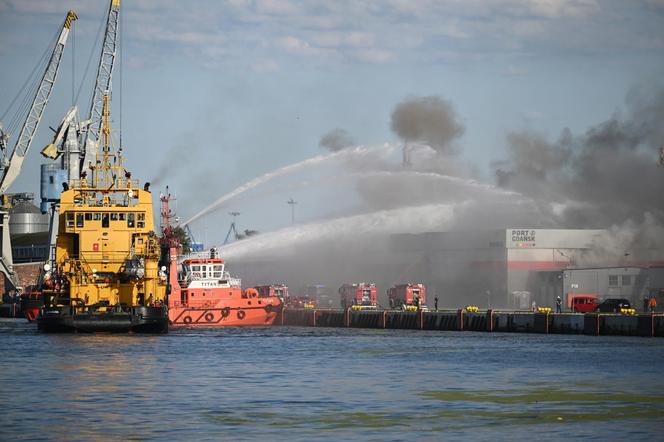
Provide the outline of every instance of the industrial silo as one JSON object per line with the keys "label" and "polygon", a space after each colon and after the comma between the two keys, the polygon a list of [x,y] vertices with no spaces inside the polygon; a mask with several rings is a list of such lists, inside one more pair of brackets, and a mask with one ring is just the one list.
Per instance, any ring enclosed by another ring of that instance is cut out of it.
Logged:
{"label": "industrial silo", "polygon": [[49,203],[58,201],[63,188],[63,183],[67,183],[67,171],[61,168],[59,164],[53,163],[41,164],[41,183],[40,190],[41,202],[40,206],[41,212],[45,213],[48,212]]}
{"label": "industrial silo", "polygon": [[33,198],[33,194],[25,194],[18,198],[14,198],[13,206],[10,210],[10,222],[9,220],[10,235],[12,236],[37,233],[48,232],[49,228],[49,220],[47,214],[42,214],[39,208],[32,203]]}

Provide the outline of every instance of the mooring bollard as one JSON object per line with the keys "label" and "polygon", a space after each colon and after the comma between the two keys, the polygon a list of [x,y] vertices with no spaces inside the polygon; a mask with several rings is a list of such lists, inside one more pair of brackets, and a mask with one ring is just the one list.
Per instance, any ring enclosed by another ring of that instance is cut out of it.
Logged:
{"label": "mooring bollard", "polygon": [[459,309],[457,314],[458,326],[457,328],[459,332],[464,330],[464,323],[463,325],[464,319],[464,313],[463,309]]}

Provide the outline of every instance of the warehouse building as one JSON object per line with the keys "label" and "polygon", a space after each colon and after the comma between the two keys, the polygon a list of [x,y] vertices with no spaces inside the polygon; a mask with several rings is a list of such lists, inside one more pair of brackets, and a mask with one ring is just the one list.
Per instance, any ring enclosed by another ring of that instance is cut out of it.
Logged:
{"label": "warehouse building", "polygon": [[[440,299],[442,305],[452,306],[473,304],[483,307],[529,309],[533,304],[552,306],[556,297],[569,289],[564,287],[564,270],[579,267],[595,258],[601,245],[603,230],[577,229],[533,229],[511,228],[491,231],[435,232],[419,234],[401,234],[392,236],[392,249],[400,256],[404,266],[415,263],[414,267],[419,270],[410,279],[416,278],[427,284]],[[633,267],[638,260],[640,267],[648,267],[661,262],[661,251],[632,251],[618,251],[606,266],[623,266],[629,264]],[[623,294],[623,285],[611,285],[616,275],[622,283],[623,274],[606,270],[606,288],[596,289],[604,296],[612,296],[619,291]],[[644,294],[636,289],[636,271],[625,273],[625,281],[633,280],[628,295],[637,299]]]}

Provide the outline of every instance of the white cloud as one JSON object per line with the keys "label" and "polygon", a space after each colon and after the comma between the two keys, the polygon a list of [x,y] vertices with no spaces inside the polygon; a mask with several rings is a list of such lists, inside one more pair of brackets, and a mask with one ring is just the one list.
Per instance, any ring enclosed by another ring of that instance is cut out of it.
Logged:
{"label": "white cloud", "polygon": [[81,0],[73,1],[69,1],[66,5],[52,0],[2,0],[0,3],[0,10],[12,10],[22,14],[38,14],[42,15],[49,14],[60,14],[64,18],[69,9],[73,9],[80,15],[84,15],[88,13],[97,12],[99,9],[99,5],[92,2]]}
{"label": "white cloud", "polygon": [[394,54],[388,51],[379,49],[364,49],[362,50],[354,51],[352,54],[353,58],[359,61],[367,63],[374,63],[378,64],[390,62],[396,59],[395,58]]}
{"label": "white cloud", "polygon": [[314,44],[326,47],[354,47],[358,48],[374,46],[375,41],[375,37],[373,34],[365,32],[319,32],[312,35],[311,39]]}
{"label": "white cloud", "polygon": [[[489,54],[535,54],[556,51],[578,51],[587,54],[631,50],[656,51],[662,48],[662,16],[651,12],[664,4],[664,0],[642,0],[636,2],[583,0],[337,0],[328,3],[311,0],[228,0],[222,4],[215,0],[159,0],[134,0],[123,4],[124,36],[129,41],[139,41],[150,57],[165,58],[174,50],[193,56],[224,57],[224,63],[235,62],[247,66],[253,63],[244,57],[279,60],[272,52],[276,48],[292,56],[376,63],[401,61],[425,63],[443,59],[440,54],[447,60],[469,60]],[[63,16],[69,6],[82,10],[82,21],[94,17],[96,21],[107,7],[104,3],[79,0],[0,0],[1,20],[6,22],[17,18],[44,23],[48,15],[58,13]]]}
{"label": "white cloud", "polygon": [[511,65],[506,69],[505,74],[509,76],[524,76],[528,75],[528,71],[525,69],[521,67]]}
{"label": "white cloud", "polygon": [[285,15],[295,14],[299,12],[299,10],[294,4],[287,0],[258,0],[256,4],[256,8],[257,12],[266,14]]}
{"label": "white cloud", "polygon": [[277,40],[277,45],[289,52],[299,54],[310,54],[313,49],[309,43],[307,42],[292,36],[287,36]]}
{"label": "white cloud", "polygon": [[600,7],[596,0],[529,0],[526,3],[530,12],[541,17],[550,18],[556,18],[567,17],[578,18],[587,17],[600,11]]}
{"label": "white cloud", "polygon": [[256,72],[264,73],[275,72],[279,70],[280,68],[279,64],[275,61],[271,59],[266,59],[262,60],[255,60],[251,65],[252,70]]}

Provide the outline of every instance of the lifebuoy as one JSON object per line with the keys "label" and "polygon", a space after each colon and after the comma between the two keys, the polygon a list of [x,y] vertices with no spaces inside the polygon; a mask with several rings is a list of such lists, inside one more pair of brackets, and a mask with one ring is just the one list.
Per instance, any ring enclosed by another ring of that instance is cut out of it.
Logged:
{"label": "lifebuoy", "polygon": [[237,313],[237,318],[241,320],[246,316],[246,313],[244,311],[240,310]]}
{"label": "lifebuoy", "polygon": [[192,322],[192,318],[190,316],[186,316],[185,318],[184,316],[183,322],[186,324],[190,324]]}
{"label": "lifebuoy", "polygon": [[204,317],[207,322],[213,322],[211,321],[215,318],[214,317],[213,313],[209,312],[207,313],[206,313]]}
{"label": "lifebuoy", "polygon": [[230,314],[230,308],[228,307],[226,307],[221,310],[222,317],[228,317]]}

